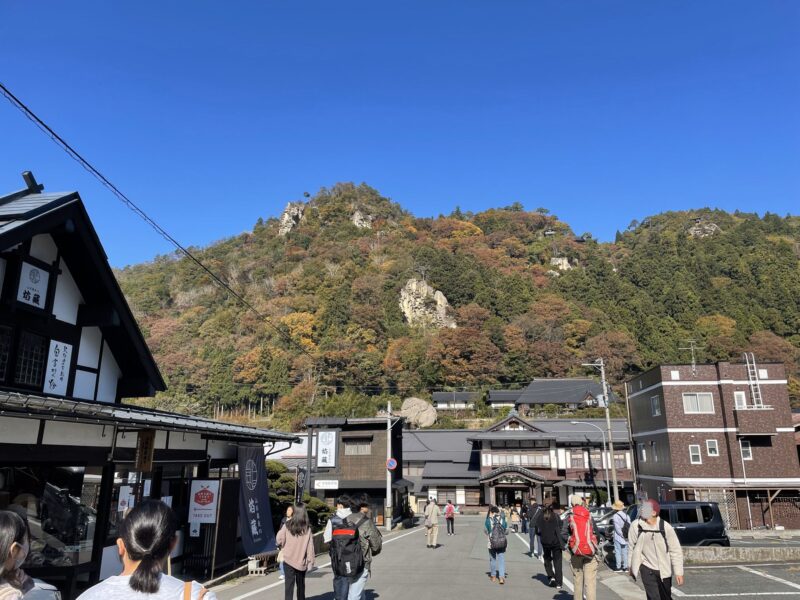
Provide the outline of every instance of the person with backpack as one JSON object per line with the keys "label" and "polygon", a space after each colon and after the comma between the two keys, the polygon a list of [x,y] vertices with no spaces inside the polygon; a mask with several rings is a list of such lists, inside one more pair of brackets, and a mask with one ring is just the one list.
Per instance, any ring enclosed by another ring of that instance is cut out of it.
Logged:
{"label": "person with backpack", "polygon": [[431,496],[430,501],[425,510],[425,520],[427,547],[433,549],[437,549],[438,529],[438,520],[441,513],[436,498],[432,497]]}
{"label": "person with backpack", "polygon": [[616,511],[611,520],[613,527],[613,537],[615,561],[616,572],[627,572],[629,568],[629,554],[628,537],[631,521],[625,510],[624,504],[621,500],[617,500],[612,504],[612,509]]}
{"label": "person with backpack", "polygon": [[630,526],[628,540],[631,549],[630,566],[630,574],[635,579],[640,576],[648,600],[672,600],[672,578],[674,574],[678,586],[684,585],[683,552],[673,526],[659,517],[660,505],[655,499],[648,499],[639,508],[639,516]]}
{"label": "person with backpack", "polygon": [[364,567],[358,578],[351,581],[348,594],[348,600],[365,600],[365,588],[368,580],[371,576],[371,569],[372,557],[379,554],[382,548],[382,535],[375,525],[371,517],[369,499],[365,493],[359,497],[353,499],[352,514],[345,519],[346,523],[350,523],[355,528],[363,557]]}
{"label": "person with backpack", "polygon": [[448,535],[455,535],[454,527],[455,509],[452,500],[448,500],[448,502],[444,510],[444,515],[447,526],[447,531]]}
{"label": "person with backpack", "polygon": [[528,531],[529,535],[529,555],[538,558],[542,553],[542,540],[537,524],[543,513],[542,509],[535,498],[532,498],[530,507],[528,511],[529,523]]}
{"label": "person with backpack", "polygon": [[[352,514],[350,496],[342,495],[336,499],[336,510],[334,514],[329,520],[323,533],[323,541],[329,544],[329,551],[331,555],[331,565],[334,575],[333,580],[334,600],[347,600],[352,577],[357,574],[354,571],[355,563],[352,556],[349,563],[345,560],[334,560],[334,554],[341,554],[341,546],[347,542],[347,528],[343,527],[345,519]],[[332,540],[334,531],[338,532],[336,543]],[[337,572],[337,564],[341,564],[341,573]],[[363,568],[363,556],[361,566]],[[348,567],[351,571],[348,575]]]}
{"label": "person with backpack", "polygon": [[568,540],[567,545],[571,555],[570,563],[574,579],[574,593],[576,598],[581,598],[585,595],[586,600],[596,600],[596,586],[599,561],[598,553],[599,547],[599,531],[581,497],[574,494],[569,496],[569,501],[572,508],[571,513],[565,518],[562,528],[562,536]]}
{"label": "person with backpack", "polygon": [[295,585],[297,588],[297,600],[305,600],[305,574],[315,568],[315,555],[313,538],[307,512],[304,504],[295,504],[292,516],[279,531],[276,537],[276,541],[283,551],[284,565],[284,570],[286,577],[284,591],[285,600],[293,600]]}
{"label": "person with backpack", "polygon": [[520,510],[521,524],[522,529],[521,533],[525,534],[528,533],[528,505],[523,503]]}
{"label": "person with backpack", "polygon": [[562,534],[562,525],[558,513],[559,507],[557,503],[553,502],[542,511],[540,507],[540,516],[535,526],[539,532],[542,546],[542,553],[545,569],[551,586],[562,589],[563,584],[562,561],[562,554],[565,544],[565,540]]}
{"label": "person with backpack", "polygon": [[502,585],[505,583],[505,553],[507,546],[507,521],[504,515],[497,506],[491,506],[487,513],[484,525],[484,531],[488,537],[488,549],[490,560],[490,578],[493,583],[497,582]]}

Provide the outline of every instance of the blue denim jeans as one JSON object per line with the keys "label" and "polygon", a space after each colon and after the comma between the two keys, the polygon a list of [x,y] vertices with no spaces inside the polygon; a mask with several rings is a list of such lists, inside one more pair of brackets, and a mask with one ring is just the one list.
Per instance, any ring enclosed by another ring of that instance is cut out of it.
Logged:
{"label": "blue denim jeans", "polygon": [[496,576],[501,578],[505,578],[505,552],[499,552],[489,549],[490,563],[490,574],[492,577]]}
{"label": "blue denim jeans", "polygon": [[346,576],[334,575],[333,580],[334,600],[348,600],[349,589],[351,582],[351,578]]}
{"label": "blue denim jeans", "polygon": [[541,535],[538,534],[535,527],[531,527],[529,530],[530,552],[537,556],[542,556],[542,546]]}
{"label": "blue denim jeans", "polygon": [[627,571],[629,567],[629,546],[626,544],[621,544],[615,534],[614,539],[614,549],[616,568],[618,570],[622,569]]}
{"label": "blue denim jeans", "polygon": [[371,573],[365,568],[359,577],[352,580],[351,581],[348,594],[348,600],[363,600],[365,596],[365,588]]}

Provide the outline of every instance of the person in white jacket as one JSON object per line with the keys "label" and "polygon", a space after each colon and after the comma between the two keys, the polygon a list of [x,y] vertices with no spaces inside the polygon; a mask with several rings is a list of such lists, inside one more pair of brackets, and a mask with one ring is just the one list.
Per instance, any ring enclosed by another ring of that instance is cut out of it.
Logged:
{"label": "person in white jacket", "polygon": [[635,578],[640,577],[648,600],[672,600],[672,581],[673,575],[678,586],[684,585],[683,555],[681,546],[673,527],[659,517],[660,505],[656,500],[650,499],[641,504],[639,516],[630,526],[628,538],[630,551],[630,575]]}

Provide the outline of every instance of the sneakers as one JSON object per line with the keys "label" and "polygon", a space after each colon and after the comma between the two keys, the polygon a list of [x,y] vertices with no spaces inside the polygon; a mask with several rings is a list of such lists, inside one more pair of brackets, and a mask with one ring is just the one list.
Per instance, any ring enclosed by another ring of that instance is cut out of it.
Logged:
{"label": "sneakers", "polygon": [[283,580],[285,579],[285,575],[280,575],[279,578],[279,580]]}
{"label": "sneakers", "polygon": [[505,579],[501,577],[502,578],[499,578],[498,582],[500,585],[504,585],[505,581]]}
{"label": "sneakers", "polygon": [[490,576],[490,580],[493,584],[494,583],[497,581],[497,578],[494,576]]}

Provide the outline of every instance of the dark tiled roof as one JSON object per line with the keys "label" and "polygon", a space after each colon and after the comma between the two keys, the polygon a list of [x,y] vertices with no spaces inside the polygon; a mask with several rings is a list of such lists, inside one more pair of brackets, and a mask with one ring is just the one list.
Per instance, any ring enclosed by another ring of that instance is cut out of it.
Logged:
{"label": "dark tiled roof", "polygon": [[432,397],[432,403],[443,402],[460,402],[469,403],[477,401],[480,397],[480,393],[474,392],[433,392]]}
{"label": "dark tiled roof", "polygon": [[[591,378],[547,378],[545,379],[535,379],[522,391],[517,400],[518,404],[538,405],[545,404],[581,404],[588,398],[596,398],[602,395],[602,385]],[[611,391],[611,401],[615,402],[620,400]]]}
{"label": "dark tiled roof", "polygon": [[533,471],[520,466],[513,465],[507,465],[495,469],[478,478],[481,482],[493,479],[506,473],[515,473],[532,480],[537,481],[545,481],[546,478]]}
{"label": "dark tiled roof", "polygon": [[522,389],[518,390],[490,390],[488,393],[487,404],[499,403],[515,403],[522,393]]}
{"label": "dark tiled roof", "polygon": [[435,478],[441,479],[458,478],[465,478],[476,477],[479,473],[479,469],[470,469],[468,464],[464,463],[444,462],[430,462],[425,465],[423,473],[423,482],[428,479]]}

